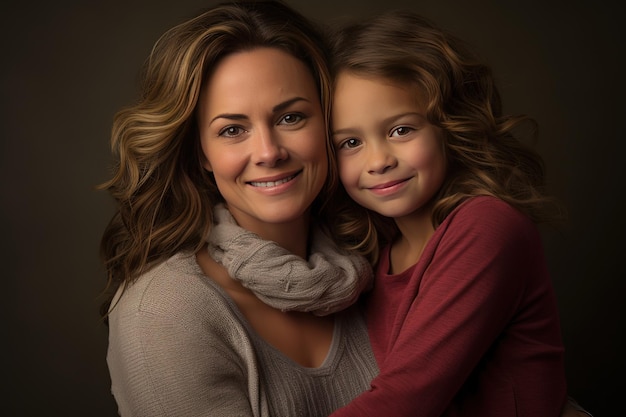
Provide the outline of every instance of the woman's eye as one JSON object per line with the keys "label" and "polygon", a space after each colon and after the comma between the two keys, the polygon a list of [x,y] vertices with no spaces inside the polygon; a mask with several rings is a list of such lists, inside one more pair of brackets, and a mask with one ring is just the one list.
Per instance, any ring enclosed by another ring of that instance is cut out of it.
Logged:
{"label": "woman's eye", "polygon": [[302,120],[303,116],[299,114],[292,113],[286,115],[280,120],[279,124],[292,125],[296,124]]}
{"label": "woman's eye", "polygon": [[357,147],[361,144],[361,140],[354,138],[349,138],[340,143],[339,148],[351,149]]}
{"label": "woman's eye", "polygon": [[236,126],[228,126],[219,131],[219,136],[234,137],[238,136],[239,135],[243,132],[243,128]]}
{"label": "woman's eye", "polygon": [[395,137],[404,136],[410,133],[413,129],[409,127],[405,126],[400,126],[392,131],[390,136],[393,137]]}

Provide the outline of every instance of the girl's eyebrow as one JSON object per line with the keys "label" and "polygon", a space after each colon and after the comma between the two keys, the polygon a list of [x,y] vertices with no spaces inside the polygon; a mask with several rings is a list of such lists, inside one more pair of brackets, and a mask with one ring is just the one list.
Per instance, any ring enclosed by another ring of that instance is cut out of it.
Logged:
{"label": "girl's eyebrow", "polygon": [[419,117],[417,118],[424,119],[424,115],[418,112],[407,112],[405,113],[399,114],[391,116],[383,120],[383,123],[386,124],[392,123],[397,121],[400,119],[410,116]]}
{"label": "girl's eyebrow", "polygon": [[[414,116],[419,118],[423,120],[425,117],[424,115],[418,112],[408,112],[394,115],[382,120],[380,123],[384,125],[396,122],[398,120],[408,116]],[[359,128],[344,128],[342,129],[332,130],[330,135],[347,134],[354,133]]]}
{"label": "girl's eyebrow", "polygon": [[350,128],[345,128],[343,129],[332,130],[330,133],[334,136],[335,135],[352,133],[356,131],[358,129]]}
{"label": "girl's eyebrow", "polygon": [[[310,102],[309,100],[303,97],[295,97],[278,104],[272,108],[272,112],[277,113],[282,111],[288,108],[293,104],[300,101]],[[222,118],[232,120],[244,120],[248,118],[245,114],[229,113],[224,113],[216,116],[210,120],[209,125],[213,123],[216,120]]]}

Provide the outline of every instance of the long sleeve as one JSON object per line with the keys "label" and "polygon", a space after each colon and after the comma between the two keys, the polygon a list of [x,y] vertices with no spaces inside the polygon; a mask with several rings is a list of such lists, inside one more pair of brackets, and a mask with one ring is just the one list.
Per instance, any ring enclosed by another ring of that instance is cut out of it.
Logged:
{"label": "long sleeve", "polygon": [[228,313],[230,308],[220,297],[212,296],[214,292],[192,276],[171,270],[165,264],[143,276],[135,285],[130,286],[114,306],[110,316],[110,333],[107,359],[112,381],[112,389],[121,416],[158,416],[195,417],[268,416],[267,407],[262,394],[253,346],[246,337],[244,328]]}
{"label": "long sleeve", "polygon": [[[543,256],[539,234],[533,224],[523,215],[499,200],[481,197],[470,200],[456,209],[436,231],[410,276],[386,276],[388,260],[382,261],[368,308],[368,324],[370,336],[380,369],[380,375],[372,381],[371,389],[331,416],[335,417],[388,415],[418,417],[453,416],[559,416],[566,394],[561,337],[555,300]],[[408,279],[405,283],[394,282],[395,279]]]}

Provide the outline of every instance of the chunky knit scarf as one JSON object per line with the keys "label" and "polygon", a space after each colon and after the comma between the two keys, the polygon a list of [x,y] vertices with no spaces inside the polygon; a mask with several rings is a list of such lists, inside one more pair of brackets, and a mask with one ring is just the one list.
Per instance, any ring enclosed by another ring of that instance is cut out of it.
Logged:
{"label": "chunky knit scarf", "polygon": [[230,276],[252,291],[265,303],[284,312],[292,310],[310,312],[319,315],[326,315],[346,308],[357,300],[361,292],[370,288],[372,284],[373,274],[370,264],[362,257],[343,251],[327,236],[319,229],[313,230],[309,259],[305,260],[281,247],[275,242],[263,240],[257,235],[238,226],[231,214],[222,204],[215,207],[215,223],[207,240],[209,255],[226,268]]}

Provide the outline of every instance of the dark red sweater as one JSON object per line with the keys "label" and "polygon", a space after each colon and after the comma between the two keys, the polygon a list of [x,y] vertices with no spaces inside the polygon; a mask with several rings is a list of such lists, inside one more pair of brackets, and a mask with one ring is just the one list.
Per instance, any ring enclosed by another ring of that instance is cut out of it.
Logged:
{"label": "dark red sweater", "polygon": [[428,242],[418,263],[402,273],[389,275],[389,247],[382,252],[374,289],[366,302],[370,338],[381,374],[372,381],[372,388],[332,415],[334,417],[425,417],[448,416],[507,417],[511,416],[534,417],[559,416],[566,397],[563,350],[557,307],[537,228],[528,218],[504,202],[490,197],[477,197],[463,203],[445,219]]}

